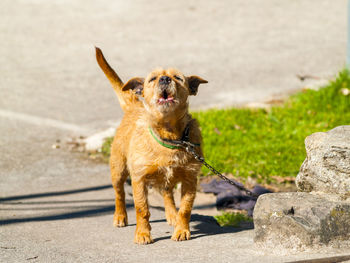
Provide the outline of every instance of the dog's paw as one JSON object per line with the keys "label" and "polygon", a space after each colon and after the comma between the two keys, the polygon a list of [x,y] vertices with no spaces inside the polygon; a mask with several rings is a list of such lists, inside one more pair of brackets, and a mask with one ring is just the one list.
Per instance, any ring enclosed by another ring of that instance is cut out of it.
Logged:
{"label": "dog's paw", "polygon": [[168,224],[172,226],[175,226],[176,224],[176,213],[172,213],[168,212],[170,213],[166,213],[166,219]]}
{"label": "dog's paw", "polygon": [[154,242],[152,238],[151,237],[150,233],[137,233],[135,234],[134,243],[139,244],[146,245],[144,244],[149,244]]}
{"label": "dog's paw", "polygon": [[114,214],[113,223],[114,227],[124,227],[128,225],[128,221],[127,216],[126,214]]}
{"label": "dog's paw", "polygon": [[171,238],[172,240],[177,241],[182,241],[189,240],[191,235],[189,230],[187,229],[180,229],[176,230],[176,228]]}

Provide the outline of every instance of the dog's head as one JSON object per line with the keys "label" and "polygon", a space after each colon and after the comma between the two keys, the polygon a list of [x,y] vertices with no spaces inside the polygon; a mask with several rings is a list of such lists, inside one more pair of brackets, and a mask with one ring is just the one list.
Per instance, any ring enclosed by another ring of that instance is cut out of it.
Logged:
{"label": "dog's head", "polygon": [[186,77],[178,70],[170,68],[166,70],[160,69],[155,70],[148,75],[145,79],[141,78],[132,78],[121,88],[125,91],[131,89],[138,95],[143,97],[148,109],[157,111],[163,114],[168,114],[179,109],[187,109],[188,99],[188,95],[196,95],[198,90],[198,86],[203,83],[207,83],[207,81],[197,76],[192,76]]}

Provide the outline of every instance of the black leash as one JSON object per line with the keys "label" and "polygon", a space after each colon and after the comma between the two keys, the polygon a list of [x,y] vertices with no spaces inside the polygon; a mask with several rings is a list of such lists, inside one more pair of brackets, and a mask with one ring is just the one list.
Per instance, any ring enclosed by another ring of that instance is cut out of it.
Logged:
{"label": "black leash", "polygon": [[187,141],[181,141],[181,144],[178,145],[181,146],[189,153],[194,156],[195,159],[204,165],[211,171],[216,175],[217,175],[222,179],[228,183],[234,186],[243,191],[249,196],[250,196],[257,199],[258,195],[247,189],[242,185],[230,179],[224,175],[219,172],[205,161],[204,158],[198,155],[195,150],[196,145],[193,144]]}
{"label": "black leash", "polygon": [[181,148],[184,149],[190,154],[198,161],[204,165],[211,171],[216,175],[217,175],[222,179],[228,183],[236,187],[240,190],[245,192],[247,195],[252,197],[257,200],[258,195],[247,189],[242,185],[237,182],[230,179],[219,172],[205,161],[204,158],[197,154],[195,148],[201,145],[197,144],[194,144],[189,141],[189,137],[190,121],[185,128],[181,139],[179,140],[173,140],[161,138],[149,127],[150,132],[157,142],[164,146],[165,147],[172,149],[177,149]]}

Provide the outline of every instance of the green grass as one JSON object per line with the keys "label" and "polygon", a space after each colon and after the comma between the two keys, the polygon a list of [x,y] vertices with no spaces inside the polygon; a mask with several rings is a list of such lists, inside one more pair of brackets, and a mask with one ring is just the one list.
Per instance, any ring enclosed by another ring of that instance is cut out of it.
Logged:
{"label": "green grass", "polygon": [[214,217],[220,226],[230,226],[237,227],[243,222],[250,222],[254,221],[248,216],[241,213],[227,212],[222,212],[222,214],[220,215],[214,216]]}
{"label": "green grass", "polygon": [[[304,144],[304,138],[315,132],[326,131],[340,125],[350,125],[350,95],[343,95],[341,89],[346,88],[350,89],[350,75],[347,70],[343,70],[338,75],[336,79],[327,86],[317,91],[307,90],[294,95],[282,106],[276,106],[268,110],[239,109],[235,108],[220,110],[215,109],[198,112],[194,112],[193,116],[199,120],[201,126],[204,145],[204,152],[207,162],[223,173],[231,173],[237,177],[245,178],[249,176],[255,178],[261,183],[270,183],[272,176],[296,176],[302,163],[306,156]],[[109,154],[110,141],[104,145],[103,152]],[[204,175],[210,174],[204,166],[202,170]]]}
{"label": "green grass", "polygon": [[108,158],[110,156],[111,146],[111,145],[113,141],[113,137],[110,137],[106,139],[103,144],[101,148],[101,152],[103,156],[103,157]]}
{"label": "green grass", "polygon": [[[267,111],[263,109],[256,110],[250,109],[241,109],[211,110],[193,113],[194,117],[200,122],[204,144],[204,152],[206,160],[218,170],[225,173],[231,173],[238,177],[246,178],[250,176],[261,182],[271,183],[271,176],[296,176],[306,155],[304,143],[304,138],[315,132],[326,131],[340,125],[350,125],[350,95],[346,96],[340,90],[344,88],[350,88],[350,76],[348,70],[342,70],[334,81],[329,83],[329,85],[317,91],[307,90],[294,95],[282,106],[276,106]],[[209,171],[204,167],[202,171],[206,175]]]}

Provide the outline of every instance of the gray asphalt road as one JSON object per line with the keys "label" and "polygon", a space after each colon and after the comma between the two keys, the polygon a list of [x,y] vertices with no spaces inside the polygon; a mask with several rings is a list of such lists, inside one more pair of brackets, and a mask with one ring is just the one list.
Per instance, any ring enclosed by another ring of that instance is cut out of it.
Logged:
{"label": "gray asphalt road", "polygon": [[[178,243],[169,240],[172,229],[166,225],[161,207],[151,208],[154,244],[150,246],[137,246],[132,243],[135,221],[133,207],[129,208],[130,226],[123,229],[112,229],[113,191],[109,185],[109,166],[88,161],[82,154],[51,148],[57,139],[63,140],[70,136],[85,135],[104,129],[121,118],[121,112],[114,92],[95,62],[94,45],[101,47],[110,63],[124,80],[134,76],[144,76],[152,69],[159,66],[180,68],[185,74],[198,74],[209,81],[191,101],[192,108],[197,109],[215,106],[241,105],[245,103],[266,100],[275,95],[288,93],[304,86],[295,74],[305,74],[326,78],[337,72],[345,64],[346,26],[346,1],[317,0],[219,1],[119,1],[17,0],[1,0],[0,8],[0,199],[0,262],[7,262],[210,262],[233,262],[276,262],[341,254],[342,250],[316,251],[283,255],[283,251],[267,251],[255,248],[252,240],[253,230],[220,229],[197,208],[191,224],[194,240]],[[128,203],[133,202],[128,194]]]}

